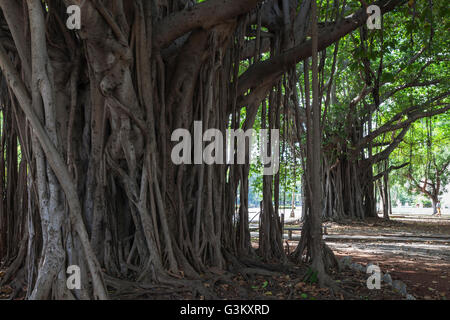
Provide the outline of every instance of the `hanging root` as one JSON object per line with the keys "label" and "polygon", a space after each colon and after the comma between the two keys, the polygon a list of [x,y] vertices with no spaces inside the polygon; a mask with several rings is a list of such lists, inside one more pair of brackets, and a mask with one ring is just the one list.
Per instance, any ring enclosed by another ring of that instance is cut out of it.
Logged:
{"label": "hanging root", "polygon": [[323,258],[326,270],[330,271],[333,269],[340,271],[340,265],[336,257],[330,247],[324,243],[323,244],[322,250],[323,256]]}

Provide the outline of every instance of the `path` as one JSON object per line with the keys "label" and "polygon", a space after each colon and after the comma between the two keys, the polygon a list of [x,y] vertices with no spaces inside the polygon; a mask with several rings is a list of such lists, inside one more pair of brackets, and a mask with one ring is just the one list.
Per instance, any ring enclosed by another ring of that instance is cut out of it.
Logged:
{"label": "path", "polygon": [[[338,257],[351,256],[354,261],[365,265],[370,262],[378,264],[384,273],[389,272],[394,280],[401,280],[407,284],[408,292],[412,294],[419,299],[450,299],[450,220],[446,217],[439,218],[421,215],[403,215],[393,215],[392,221],[376,220],[371,220],[363,222],[350,222],[346,224],[332,223],[328,235],[324,235],[324,239]],[[288,241],[290,250],[295,248],[300,237],[300,231],[293,232],[293,241]],[[252,237],[258,237],[258,232],[252,232]]]}
{"label": "path", "polygon": [[[370,262],[378,264],[384,273],[389,272],[393,279],[403,280],[407,285],[409,292],[419,299],[450,299],[450,221],[446,219],[440,219],[433,217],[419,217],[412,219],[408,217],[394,217],[395,221],[352,226],[335,226],[329,230],[332,234],[325,240],[339,258],[350,254],[354,261],[363,264]],[[338,234],[345,231],[346,235]]]}

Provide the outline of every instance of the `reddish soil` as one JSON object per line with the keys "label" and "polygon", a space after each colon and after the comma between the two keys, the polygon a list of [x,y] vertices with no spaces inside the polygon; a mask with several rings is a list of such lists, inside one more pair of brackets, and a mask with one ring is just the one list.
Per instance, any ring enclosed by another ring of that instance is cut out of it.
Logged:
{"label": "reddish soil", "polygon": [[394,280],[402,280],[407,286],[407,291],[418,299],[424,299],[428,300],[435,299],[446,299],[450,298],[450,262],[417,258],[411,258],[394,256],[390,256],[374,254],[367,254],[352,252],[335,251],[336,256],[340,257],[348,255],[352,255],[352,261],[365,265],[369,262],[374,261],[379,265],[383,273],[389,272]]}
{"label": "reddish soil", "polygon": [[[350,255],[355,262],[365,265],[370,261],[379,265],[383,273],[389,272],[394,280],[402,280],[407,286],[407,291],[418,299],[424,299],[428,300],[441,299],[448,300],[450,297],[450,261],[447,256],[438,254],[429,258],[413,256],[406,254],[379,254],[354,250],[349,246],[348,250],[334,250],[335,254],[339,257]],[[364,222],[360,222],[345,224],[334,224],[330,231],[333,234],[352,234],[365,235],[388,234],[394,235],[403,234],[419,235],[433,237],[437,235],[444,236],[450,236],[450,221],[442,219],[431,218],[420,221],[411,221],[405,220],[387,221],[379,220]],[[450,251],[450,242],[443,245],[447,245]]]}
{"label": "reddish soil", "polygon": [[[335,293],[325,288],[319,288],[317,284],[305,282],[304,277],[308,270],[308,264],[300,264],[287,271],[269,275],[251,274],[218,274],[213,271],[203,279],[202,283],[207,290],[214,293],[217,299],[284,299],[307,300],[345,299],[380,300],[405,299],[383,282],[380,290],[368,290],[366,283],[368,275],[362,272],[357,272],[347,269],[340,272],[334,272],[331,276],[336,282],[347,294]],[[356,242],[349,240],[339,241],[340,246],[333,250],[337,257],[351,256],[353,261],[364,265],[371,262],[379,265],[383,273],[389,272],[394,280],[401,280],[406,283],[408,292],[418,299],[435,300],[447,300],[450,296],[450,257],[444,250],[450,243],[441,243],[432,250],[409,246],[409,249],[400,242],[395,254],[384,248],[383,253],[370,252],[376,249],[382,248],[383,242],[373,239]],[[450,235],[450,221],[421,221],[417,222],[387,221],[375,221],[340,224],[333,223],[328,234],[349,235],[377,235],[384,234],[410,236],[432,237],[438,234],[442,236]],[[134,287],[127,291],[117,293],[111,292],[111,298],[122,299],[203,299],[202,290],[186,288],[171,289],[167,288],[151,289]],[[7,285],[0,288],[0,300],[10,298],[12,288]],[[289,251],[294,250],[298,241],[289,241]],[[412,255],[410,250],[421,250],[418,255]],[[3,274],[0,269],[0,280]],[[252,244],[257,247],[257,241]],[[422,243],[428,245],[427,240]],[[19,299],[24,297],[15,297]]]}

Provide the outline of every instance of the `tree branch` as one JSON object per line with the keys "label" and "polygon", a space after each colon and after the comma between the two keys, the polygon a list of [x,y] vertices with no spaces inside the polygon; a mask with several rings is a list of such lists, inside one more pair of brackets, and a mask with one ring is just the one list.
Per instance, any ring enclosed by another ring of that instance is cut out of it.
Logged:
{"label": "tree branch", "polygon": [[379,179],[384,175],[389,173],[393,170],[397,170],[402,168],[410,164],[409,162],[396,166],[391,166],[386,170],[380,173],[375,176],[374,176],[372,181],[375,181]]}
{"label": "tree branch", "polygon": [[264,0],[210,0],[197,4],[191,8],[177,12],[167,17],[161,22],[159,27],[155,29],[153,46],[157,48],[164,48],[174,40],[194,29],[199,28],[208,29],[222,21],[236,17],[253,9],[259,3]]}
{"label": "tree branch", "polygon": [[[263,86],[277,78],[287,71],[291,66],[311,56],[312,52],[311,39],[286,51],[285,52],[270,59],[258,62],[252,66],[239,78],[238,87],[238,95],[244,95],[248,90],[259,86]],[[368,16],[365,9],[361,9],[352,15],[329,27],[324,28],[322,32],[320,32],[318,42],[318,49],[320,52],[341,38],[355,30],[367,22]],[[382,14],[386,13],[393,10],[398,6],[406,2],[405,0],[381,0],[375,3],[379,6]]]}

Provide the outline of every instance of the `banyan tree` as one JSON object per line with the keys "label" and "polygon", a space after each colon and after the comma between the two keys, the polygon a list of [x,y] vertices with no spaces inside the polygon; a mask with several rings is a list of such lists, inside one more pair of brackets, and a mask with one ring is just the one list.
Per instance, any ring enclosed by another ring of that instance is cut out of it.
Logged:
{"label": "banyan tree", "polygon": [[[375,128],[365,129],[380,105],[390,94],[379,95],[381,67],[375,70],[368,63],[362,92],[348,91],[347,100],[337,96],[335,83],[340,39],[354,32],[367,32],[367,5],[364,1],[256,0],[0,0],[1,134],[1,156],[0,258],[8,269],[1,281],[12,283],[14,288],[27,287],[26,297],[32,299],[107,299],[110,290],[119,289],[127,281],[144,284],[156,283],[177,286],[189,286],[208,297],[213,296],[198,282],[201,274],[226,270],[232,272],[260,271],[272,262],[287,264],[289,260],[299,264],[305,256],[310,258],[323,284],[331,283],[325,273],[333,263],[333,254],[324,244],[320,234],[322,216],[335,217],[346,215],[361,217],[366,210],[373,215],[375,177],[371,167],[382,160],[405,134],[409,124],[416,119],[449,110],[442,102],[448,94],[430,97],[429,103],[438,105],[433,109],[424,109],[424,103],[409,107]],[[174,164],[170,156],[173,148],[172,132],[183,128],[193,133],[195,121],[202,121],[203,130],[251,129],[257,124],[260,128],[281,129],[283,138],[300,147],[292,153],[301,159],[305,183],[307,218],[299,246],[292,256],[287,257],[283,245],[279,212],[279,173],[263,176],[263,200],[258,250],[252,248],[248,220],[249,164]],[[339,99],[350,102],[346,138],[328,131],[326,116],[336,114],[330,107]],[[368,146],[384,132],[396,133],[387,149],[363,158]],[[66,268],[71,265],[80,266],[82,285],[80,290],[68,290]],[[67,28],[67,6],[77,5],[81,12],[80,29]],[[403,7],[405,0],[380,0],[376,3],[382,16]],[[353,142],[354,150],[348,150],[348,138]]]}

